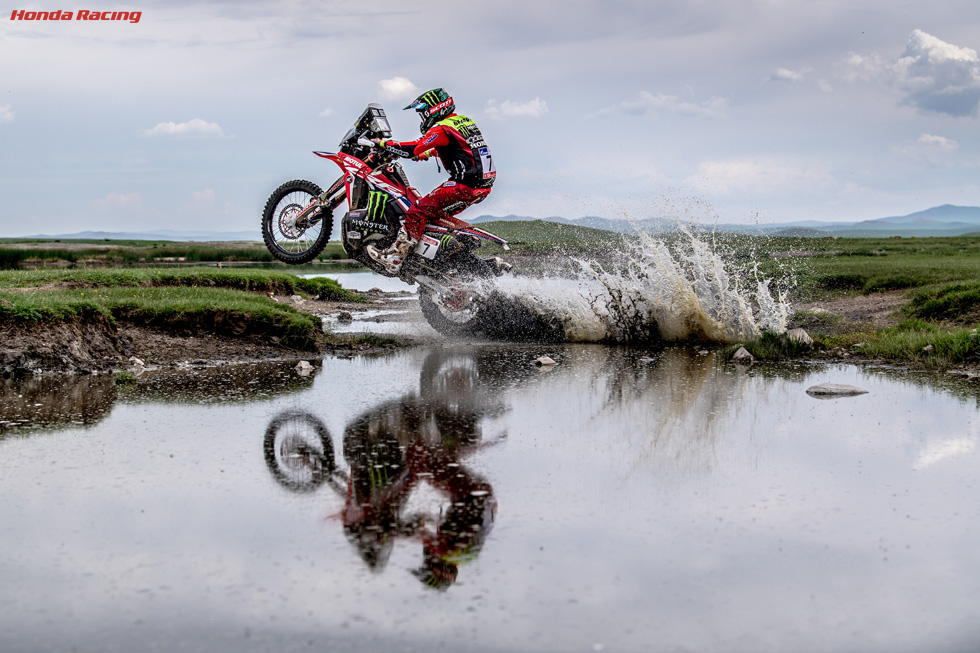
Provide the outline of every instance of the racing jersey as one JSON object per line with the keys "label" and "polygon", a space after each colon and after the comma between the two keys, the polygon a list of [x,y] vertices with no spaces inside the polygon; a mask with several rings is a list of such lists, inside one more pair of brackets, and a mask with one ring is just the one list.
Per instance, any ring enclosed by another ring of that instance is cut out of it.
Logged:
{"label": "racing jersey", "polygon": [[403,157],[416,157],[433,148],[450,176],[450,180],[475,188],[489,188],[494,182],[496,173],[490,151],[484,140],[480,130],[470,118],[457,114],[453,114],[433,125],[419,140],[404,142],[387,141],[386,149]]}

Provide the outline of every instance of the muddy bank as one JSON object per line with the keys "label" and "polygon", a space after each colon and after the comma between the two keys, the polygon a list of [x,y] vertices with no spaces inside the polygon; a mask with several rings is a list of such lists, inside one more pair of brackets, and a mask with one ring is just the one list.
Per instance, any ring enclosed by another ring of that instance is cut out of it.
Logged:
{"label": "muddy bank", "polygon": [[[899,323],[898,309],[905,303],[907,290],[897,290],[866,295],[860,294],[846,296],[830,301],[818,301],[793,305],[793,309],[800,313],[809,313],[809,317],[797,320],[802,327],[810,327],[820,322],[822,332],[843,333],[857,331],[863,329],[880,329]],[[841,319],[830,323],[826,320],[820,321],[821,314],[834,316]]]}
{"label": "muddy bank", "polygon": [[[82,322],[53,325],[16,326],[0,325],[0,375],[7,376],[54,372],[83,373],[128,369],[135,366],[164,367],[239,362],[311,359],[328,355],[349,355],[375,352],[418,343],[418,339],[405,336],[376,337],[369,334],[323,334],[310,350],[286,347],[275,337],[251,333],[246,322],[239,321],[234,327],[215,330],[193,329],[184,324],[146,326],[142,324],[120,322],[113,324],[106,318],[93,318]],[[814,332],[843,333],[887,326],[896,321],[895,312],[902,302],[903,292],[895,292],[851,296],[836,300],[793,306],[805,316],[793,326],[802,326]],[[269,295],[271,299],[318,317],[335,318],[343,312],[355,315],[368,311],[391,311],[384,321],[421,320],[416,299],[406,299],[407,293],[389,293],[373,290],[363,293],[365,302],[344,302],[303,299],[295,295]],[[862,359],[858,350],[841,355],[856,363]],[[837,320],[827,320],[825,316],[834,316]]]}
{"label": "muddy bank", "polygon": [[0,325],[0,371],[4,376],[39,373],[44,371],[79,372],[106,370],[118,363],[122,356],[120,339],[117,330],[107,317],[94,315],[75,322],[55,324],[17,325]]}
{"label": "muddy bank", "polygon": [[[356,335],[323,334],[309,349],[284,346],[277,337],[252,333],[247,319],[240,315],[233,322],[224,321],[214,330],[195,328],[181,321],[150,326],[120,320],[114,323],[104,316],[94,315],[72,322],[53,324],[0,324],[0,375],[4,377],[52,372],[63,373],[97,373],[143,366],[169,367],[218,363],[309,359],[331,354],[368,353],[413,344],[408,338],[368,338]],[[345,311],[353,313],[387,307],[397,307],[402,293],[366,292],[366,303],[303,300],[296,296],[269,295],[275,301],[292,305],[300,310],[320,317]]]}

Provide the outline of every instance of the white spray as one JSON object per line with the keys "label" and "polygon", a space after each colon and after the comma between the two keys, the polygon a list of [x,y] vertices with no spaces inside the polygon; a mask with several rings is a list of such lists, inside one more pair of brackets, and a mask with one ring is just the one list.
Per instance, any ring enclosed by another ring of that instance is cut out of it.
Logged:
{"label": "white spray", "polygon": [[761,279],[756,268],[731,275],[720,254],[694,235],[684,231],[679,244],[671,247],[655,236],[640,234],[637,239],[626,241],[622,255],[604,264],[586,259],[575,259],[577,273],[560,277],[502,279],[499,289],[509,301],[521,304],[530,311],[560,321],[567,341],[592,342],[612,340],[622,342],[650,340],[658,337],[670,342],[696,340],[729,343],[758,337],[763,330],[784,332],[790,308],[784,297],[772,297],[769,280]]}

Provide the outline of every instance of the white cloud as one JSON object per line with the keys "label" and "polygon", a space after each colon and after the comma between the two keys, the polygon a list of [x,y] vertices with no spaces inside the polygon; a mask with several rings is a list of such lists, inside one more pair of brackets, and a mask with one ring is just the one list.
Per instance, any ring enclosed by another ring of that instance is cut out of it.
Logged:
{"label": "white cloud", "polygon": [[135,209],[142,208],[143,204],[142,194],[136,193],[123,194],[119,193],[109,193],[107,196],[96,201],[96,206],[103,209]]}
{"label": "white cloud", "polygon": [[11,122],[13,121],[15,115],[12,109],[12,104],[8,104],[0,107],[0,123]]}
{"label": "white cloud", "polygon": [[547,102],[537,97],[532,100],[522,103],[507,100],[498,105],[494,99],[488,101],[485,113],[489,116],[494,118],[511,117],[540,117],[548,112]]}
{"label": "white cloud", "polygon": [[788,192],[810,192],[830,186],[834,180],[825,166],[764,158],[723,161],[711,161],[700,164],[696,173],[685,180],[685,184],[694,187],[703,192],[718,194],[740,193],[747,192],[765,196]]}
{"label": "white cloud", "polygon": [[777,68],[769,76],[768,81],[789,83],[802,82],[805,74],[808,70],[796,71],[784,68]]}
{"label": "white cloud", "polygon": [[152,128],[144,131],[144,135],[149,136],[178,136],[201,137],[223,137],[223,130],[217,123],[209,123],[201,119],[196,118],[187,122],[181,123],[167,122],[159,123]]}
{"label": "white cloud", "polygon": [[333,115],[335,111],[331,108],[326,108],[318,114],[321,117],[329,117]]}
{"label": "white cloud", "polygon": [[883,77],[886,66],[881,58],[875,53],[865,56],[854,53],[849,53],[847,57],[841,62],[839,75],[844,81],[852,83],[860,81],[868,82]]}
{"label": "white cloud", "polygon": [[958,438],[929,444],[919,453],[912,469],[919,470],[931,466],[948,459],[959,457],[972,453],[976,448],[976,442],[968,438]]}
{"label": "white cloud", "polygon": [[948,167],[955,162],[954,154],[960,147],[960,142],[944,137],[923,132],[916,141],[910,142],[894,147],[893,151],[897,154],[908,157],[936,166]]}
{"label": "white cloud", "polygon": [[634,101],[627,101],[615,106],[602,109],[588,117],[604,117],[617,113],[622,113],[630,115],[645,115],[666,112],[678,115],[711,118],[724,118],[728,102],[727,98],[713,97],[701,103],[681,101],[678,97],[672,95],[660,94],[655,95],[643,90],[639,95],[639,99]]}
{"label": "white cloud", "polygon": [[932,111],[957,116],[978,116],[980,109],[980,60],[976,50],[956,46],[941,40],[920,30],[915,30],[911,34],[905,51],[892,68],[898,85],[907,93],[906,103],[921,110]]}
{"label": "white cloud", "polygon": [[924,133],[919,138],[917,142],[923,145],[937,147],[942,150],[951,151],[958,149],[959,145],[957,141],[945,138],[945,137]]}
{"label": "white cloud", "polygon": [[922,111],[940,113],[960,117],[980,117],[980,59],[976,50],[951,44],[916,28],[909,37],[904,52],[891,64],[886,63],[876,54],[865,56],[852,53],[845,59],[841,76],[847,81],[873,81],[898,89],[904,96],[902,103]]}
{"label": "white cloud", "polygon": [[207,188],[198,192],[192,192],[192,202],[197,205],[207,207],[213,206],[215,199],[215,193],[213,189]]}
{"label": "white cloud", "polygon": [[390,101],[400,100],[410,101],[420,94],[418,87],[408,79],[404,77],[397,76],[389,79],[381,80],[378,84],[378,92],[382,99]]}

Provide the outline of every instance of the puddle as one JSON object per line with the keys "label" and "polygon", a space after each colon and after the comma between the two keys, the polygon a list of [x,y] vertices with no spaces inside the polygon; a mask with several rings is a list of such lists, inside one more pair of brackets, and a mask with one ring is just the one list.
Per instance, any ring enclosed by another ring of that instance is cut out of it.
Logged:
{"label": "puddle", "polygon": [[[377,651],[854,651],[972,650],[980,643],[976,596],[980,595],[980,422],[975,388],[880,370],[838,366],[740,369],[687,349],[637,350],[589,345],[461,346],[405,351],[378,358],[326,359],[306,378],[283,366],[252,365],[142,377],[131,387],[32,380],[3,387],[6,429],[0,437],[0,516],[6,532],[0,552],[0,650]],[[869,394],[821,402],[806,395],[807,387],[824,382],[862,386]],[[558,361],[551,369],[531,365],[542,354]]]}
{"label": "puddle", "polygon": [[366,292],[372,289],[376,288],[384,292],[404,292],[417,293],[418,285],[409,285],[397,278],[383,276],[370,271],[365,272],[331,273],[305,274],[300,276],[304,278],[329,278],[339,283],[343,288],[357,292]]}
{"label": "puddle", "polygon": [[[391,335],[408,335],[433,337],[438,334],[424,321],[416,301],[408,302],[398,301],[396,310],[386,309],[350,311],[351,320],[339,320],[339,312],[321,316],[324,330],[336,333],[369,333]],[[416,300],[415,296],[408,296],[403,299]]]}

